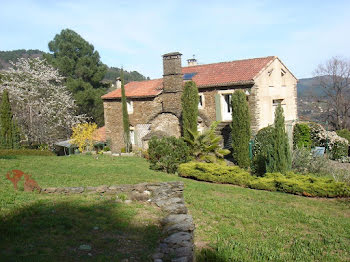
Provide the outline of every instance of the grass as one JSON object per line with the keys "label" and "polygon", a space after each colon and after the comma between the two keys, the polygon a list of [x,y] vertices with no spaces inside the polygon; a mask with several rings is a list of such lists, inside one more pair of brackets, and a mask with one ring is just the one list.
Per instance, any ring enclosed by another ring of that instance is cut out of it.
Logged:
{"label": "grass", "polygon": [[[185,185],[185,200],[196,225],[197,261],[350,261],[350,201],[346,199],[326,199],[308,198],[281,193],[255,190],[228,185],[222,185],[190,180],[167,174],[150,170],[146,161],[135,157],[113,158],[101,155],[97,160],[92,156],[53,157],[19,156],[13,159],[0,159],[0,175],[12,169],[20,169],[32,175],[42,187],[57,186],[88,186],[164,181],[183,181]],[[144,232],[145,237],[155,230],[154,224],[140,225],[143,219],[139,219],[138,210],[144,210],[145,207],[129,206],[119,206],[109,200],[99,201],[97,196],[44,196],[23,192],[15,194],[11,189],[11,184],[1,176],[0,181],[0,208],[2,224],[13,225],[13,233],[25,239],[25,247],[33,243],[29,229],[37,230],[38,225],[27,222],[28,227],[24,230],[20,224],[13,223],[19,220],[32,221],[31,216],[26,212],[28,204],[36,213],[47,218],[51,203],[57,203],[59,208],[67,205],[72,208],[61,208],[68,211],[62,223],[75,223],[80,216],[85,217],[79,212],[86,205],[88,210],[85,219],[88,224],[85,236],[91,236],[90,228],[95,224],[107,226],[103,234],[118,229],[120,225],[132,218],[134,222],[125,226],[137,232]],[[120,213],[125,213],[125,219],[112,224],[107,220],[98,223],[99,217],[96,206],[106,206],[108,216],[118,218]],[[10,236],[0,242],[1,250],[20,248]],[[96,254],[85,259],[98,260],[97,252],[102,252],[104,244],[92,244],[96,249]],[[66,260],[77,260],[75,256],[80,256],[79,251],[67,251]],[[74,240],[73,248],[77,248],[78,244],[88,242],[83,237],[83,241]],[[38,248],[34,246],[24,253],[38,252]],[[63,246],[70,241],[62,236],[61,242]],[[45,202],[43,213],[40,213],[41,200]],[[106,246],[106,250],[118,250],[118,248]],[[5,226],[0,226],[2,236]],[[57,230],[62,234],[67,229]],[[90,224],[88,218],[95,217]],[[104,241],[101,235],[98,241]],[[63,253],[55,250],[49,252]],[[33,257],[41,255],[33,253]],[[150,215],[155,211],[149,211]],[[21,235],[27,236],[29,240]]]}

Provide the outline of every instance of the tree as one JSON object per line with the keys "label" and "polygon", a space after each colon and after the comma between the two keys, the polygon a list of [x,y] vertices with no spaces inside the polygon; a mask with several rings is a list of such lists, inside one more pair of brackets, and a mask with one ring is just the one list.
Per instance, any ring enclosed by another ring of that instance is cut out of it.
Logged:
{"label": "tree", "polygon": [[56,35],[53,40],[49,42],[48,46],[52,54],[44,54],[44,56],[54,67],[58,68],[59,72],[67,79],[65,81],[68,88],[73,94],[79,109],[78,112],[81,114],[85,114],[93,119],[90,119],[95,122],[100,126],[104,124],[103,111],[103,105],[101,97],[107,90],[107,86],[101,82],[105,75],[107,70],[107,68],[100,60],[99,54],[90,43],[85,40],[77,33],[69,29],[65,29],[61,31],[61,33]]}
{"label": "tree", "polygon": [[76,106],[70,93],[63,84],[63,78],[59,75],[58,70],[47,64],[47,62],[38,58],[32,59],[21,58],[16,63],[12,63],[12,67],[8,70],[3,72],[2,82],[0,84],[0,91],[7,89],[12,97],[12,108],[21,130],[26,140],[29,145],[46,143],[50,145],[60,139],[67,139],[71,134],[71,128],[77,124],[85,121],[85,116],[76,114]]}
{"label": "tree", "polygon": [[0,148],[9,149],[19,148],[19,131],[16,124],[14,118],[13,120],[13,116],[9,99],[9,94],[7,90],[4,90],[2,96],[2,102],[0,108]]}
{"label": "tree", "polygon": [[285,130],[285,122],[284,118],[283,109],[281,105],[279,104],[275,112],[275,116],[273,134],[272,147],[268,153],[266,169],[267,172],[279,172],[284,174],[291,169],[291,156],[289,143],[287,134]]}
{"label": "tree", "polygon": [[73,133],[71,139],[72,143],[78,146],[80,151],[82,152],[86,150],[91,150],[93,146],[93,134],[97,128],[97,127],[96,123],[83,123],[77,125],[72,128]]}
{"label": "tree", "polygon": [[327,61],[323,64],[320,64],[314,73],[323,91],[323,95],[320,100],[327,105],[327,113],[326,117],[329,122],[336,130],[350,128],[350,61],[340,57],[333,57]]}
{"label": "tree", "polygon": [[189,132],[195,133],[197,132],[198,112],[198,107],[199,99],[198,90],[194,81],[189,81],[185,84],[183,93],[181,98],[182,106],[182,120],[183,136],[186,140],[190,138],[190,136]]}
{"label": "tree", "polygon": [[130,131],[129,114],[128,116],[127,105],[127,101],[125,92],[124,81],[124,74],[122,69],[121,76],[121,92],[122,98],[121,96],[122,106],[123,126],[123,135],[125,147],[125,150],[128,154],[131,150]]}
{"label": "tree", "polygon": [[233,158],[237,165],[242,168],[248,168],[250,164],[249,151],[249,143],[251,135],[250,122],[250,116],[248,104],[245,93],[240,90],[235,91],[232,97],[232,124],[231,126],[232,130],[231,134],[232,138]]}

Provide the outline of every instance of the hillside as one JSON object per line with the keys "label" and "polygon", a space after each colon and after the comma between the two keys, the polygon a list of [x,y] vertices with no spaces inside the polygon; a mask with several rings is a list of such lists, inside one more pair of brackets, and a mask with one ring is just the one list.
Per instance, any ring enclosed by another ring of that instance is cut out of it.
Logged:
{"label": "hillside", "polygon": [[[2,70],[7,69],[10,65],[9,61],[15,61],[19,58],[25,58],[32,57],[32,58],[39,57],[43,57],[41,56],[45,53],[44,52],[36,49],[37,50],[32,50],[18,49],[20,50],[4,51],[0,51],[0,70]],[[107,72],[103,80],[104,81],[108,83],[114,83],[116,78],[120,77],[120,73],[121,69],[120,68],[112,67],[108,67],[107,65]],[[140,81],[148,79],[137,71],[124,71],[124,75],[125,83],[127,83],[133,81]]]}
{"label": "hillside", "polygon": [[33,58],[38,57],[42,57],[42,56],[44,52],[41,51],[36,49],[35,50],[31,50],[19,49],[20,50],[4,51],[0,51],[0,70],[5,69],[7,69],[10,65],[9,61],[15,61],[19,58],[26,58],[31,57]]}

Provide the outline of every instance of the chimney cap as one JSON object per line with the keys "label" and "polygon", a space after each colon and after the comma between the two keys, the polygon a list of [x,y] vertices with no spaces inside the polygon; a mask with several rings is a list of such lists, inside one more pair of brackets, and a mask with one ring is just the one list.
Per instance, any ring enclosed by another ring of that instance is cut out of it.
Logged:
{"label": "chimney cap", "polygon": [[175,56],[179,56],[183,55],[179,52],[170,52],[172,53],[167,53],[163,55],[163,59],[164,57]]}

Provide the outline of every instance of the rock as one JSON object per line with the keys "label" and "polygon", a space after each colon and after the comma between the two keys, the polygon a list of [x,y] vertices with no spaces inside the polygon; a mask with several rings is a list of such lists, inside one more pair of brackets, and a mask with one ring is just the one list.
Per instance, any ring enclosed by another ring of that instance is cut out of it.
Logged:
{"label": "rock", "polygon": [[132,191],[131,195],[131,199],[133,200],[140,201],[147,201],[149,199],[149,195],[142,193],[140,193],[136,191]]}
{"label": "rock", "polygon": [[100,228],[97,226],[96,226],[92,229],[97,230]]}
{"label": "rock", "polygon": [[186,241],[190,241],[192,239],[192,235],[190,233],[186,232],[178,232],[171,235],[165,239],[164,238],[164,242],[173,245],[181,245],[181,242]]}
{"label": "rock", "polygon": [[84,192],[84,187],[72,187],[70,188],[69,188],[68,192],[74,194],[79,194]]}
{"label": "rock", "polygon": [[80,250],[89,251],[91,250],[91,246],[89,245],[87,245],[83,244],[85,245],[80,245],[79,248]]}
{"label": "rock", "polygon": [[154,262],[163,262],[163,260],[161,259],[154,259]]}
{"label": "rock", "polygon": [[92,256],[92,253],[88,253],[88,256]]}
{"label": "rock", "polygon": [[153,255],[152,258],[155,259],[160,259],[164,257],[164,254],[162,253],[157,253]]}
{"label": "rock", "polygon": [[163,210],[171,214],[187,214],[187,209],[185,205],[181,204],[174,204],[172,205],[171,205],[163,207]]}
{"label": "rock", "polygon": [[132,202],[132,200],[125,200],[124,203],[127,204],[131,204]]}
{"label": "rock", "polygon": [[44,188],[42,191],[45,193],[55,193],[57,190],[58,189],[54,187],[50,187],[48,188]]}
{"label": "rock", "polygon": [[97,188],[98,187],[92,187],[88,186],[87,188],[86,186],[85,192],[90,193],[95,193]]}
{"label": "rock", "polygon": [[192,254],[192,248],[190,247],[179,247],[181,248],[176,248],[175,251],[175,255],[178,257],[182,257],[191,256]]}
{"label": "rock", "polygon": [[104,185],[100,186],[99,185],[96,189],[96,192],[101,193],[103,193],[107,191],[108,190],[108,186]]}
{"label": "rock", "polygon": [[183,214],[178,214],[174,215],[170,215],[164,219],[163,218],[162,224],[164,225],[163,232],[170,234],[177,232],[183,231],[184,232],[189,231],[187,232],[192,232],[195,228],[193,221],[192,216]]}
{"label": "rock", "polygon": [[189,261],[187,257],[181,257],[179,258],[175,258],[170,261],[172,262],[188,262]]}

